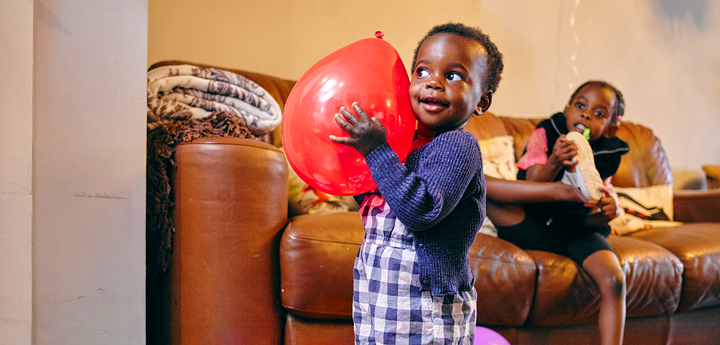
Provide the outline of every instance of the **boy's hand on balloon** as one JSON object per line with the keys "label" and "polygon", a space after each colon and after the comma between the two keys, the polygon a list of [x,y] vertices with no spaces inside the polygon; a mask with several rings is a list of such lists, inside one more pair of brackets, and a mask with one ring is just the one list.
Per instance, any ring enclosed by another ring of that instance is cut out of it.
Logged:
{"label": "boy's hand on balloon", "polygon": [[385,128],[377,118],[370,118],[366,112],[356,103],[353,103],[353,110],[357,113],[357,117],[345,108],[341,106],[340,113],[335,115],[335,120],[342,129],[349,134],[349,137],[337,137],[330,134],[330,139],[334,142],[353,147],[364,157],[387,141]]}

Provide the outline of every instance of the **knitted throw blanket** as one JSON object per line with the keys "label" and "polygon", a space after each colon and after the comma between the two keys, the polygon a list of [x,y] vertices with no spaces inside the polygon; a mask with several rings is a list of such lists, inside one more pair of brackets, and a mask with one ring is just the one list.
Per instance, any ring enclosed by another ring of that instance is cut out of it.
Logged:
{"label": "knitted throw blanket", "polygon": [[173,220],[174,201],[170,180],[170,171],[177,166],[174,156],[177,145],[204,137],[233,137],[260,140],[250,130],[243,119],[236,115],[226,112],[212,112],[209,116],[198,119],[188,119],[175,122],[170,125],[159,126],[154,130],[148,132],[147,141],[147,162],[146,219],[146,231],[147,269],[154,274],[166,271],[169,266],[172,250],[173,235],[175,230]]}
{"label": "knitted throw blanket", "polygon": [[240,75],[224,70],[213,68],[202,68],[190,65],[174,65],[158,67],[148,71],[147,82],[147,113],[148,129],[152,130],[164,124],[170,124],[175,121],[192,118],[197,119],[205,117],[216,111],[222,111],[236,115],[242,118],[254,134],[259,135],[267,133],[275,128],[280,124],[282,115],[281,110],[276,100],[261,87],[254,82]]}

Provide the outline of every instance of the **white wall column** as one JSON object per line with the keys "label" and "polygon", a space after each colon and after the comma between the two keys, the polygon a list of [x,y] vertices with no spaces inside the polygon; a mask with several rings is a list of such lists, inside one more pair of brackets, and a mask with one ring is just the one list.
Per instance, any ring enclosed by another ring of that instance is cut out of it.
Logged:
{"label": "white wall column", "polygon": [[32,253],[31,249],[32,229],[32,170],[33,82],[33,1],[0,1],[0,75],[2,79],[0,86],[0,344],[30,345],[32,340]]}
{"label": "white wall column", "polygon": [[145,100],[147,53],[147,0],[34,0],[35,11],[34,180],[33,201],[34,344],[42,345],[145,344],[145,179],[146,129]]}
{"label": "white wall column", "polygon": [[147,0],[117,0],[103,1],[81,0],[16,0],[0,2],[0,190],[0,344],[24,345],[145,344],[145,92],[147,56]]}

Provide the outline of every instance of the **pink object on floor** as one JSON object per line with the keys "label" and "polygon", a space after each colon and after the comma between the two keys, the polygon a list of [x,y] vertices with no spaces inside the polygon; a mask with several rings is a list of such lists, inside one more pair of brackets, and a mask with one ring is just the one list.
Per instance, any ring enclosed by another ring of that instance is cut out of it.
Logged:
{"label": "pink object on floor", "polygon": [[490,329],[483,327],[477,326],[474,341],[474,345],[511,345],[508,341],[498,333]]}

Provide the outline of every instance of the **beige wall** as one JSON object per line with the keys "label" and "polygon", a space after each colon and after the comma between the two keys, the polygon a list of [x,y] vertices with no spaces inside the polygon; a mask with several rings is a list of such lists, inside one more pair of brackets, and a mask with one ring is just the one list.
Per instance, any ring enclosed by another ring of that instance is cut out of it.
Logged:
{"label": "beige wall", "polygon": [[[433,25],[451,20],[482,27],[493,39],[505,55],[506,71],[491,109],[494,113],[522,117],[545,117],[561,109],[574,87],[589,79],[605,79],[615,84],[627,96],[627,119],[650,126],[663,141],[676,177],[676,187],[688,179],[702,177],[701,164],[720,163],[720,118],[716,110],[720,104],[720,2],[707,0],[685,1],[659,0],[632,1],[618,0],[592,1],[555,0],[539,1],[501,0],[464,0],[441,2],[429,0],[380,1],[284,0],[253,1],[213,0],[202,2],[191,0],[149,0],[148,64],[167,59],[181,59],[260,72],[296,80],[314,63],[331,52],[358,39],[369,37],[377,30],[384,30],[386,40],[393,44],[408,65],[417,41]],[[570,24],[574,12],[576,22]]]}
{"label": "beige wall", "polygon": [[17,0],[0,2],[0,75],[4,79],[0,85],[0,344],[26,345],[145,344],[145,94],[147,55],[147,1]]}

